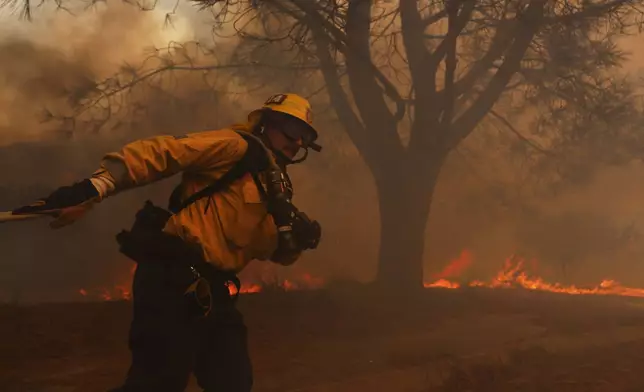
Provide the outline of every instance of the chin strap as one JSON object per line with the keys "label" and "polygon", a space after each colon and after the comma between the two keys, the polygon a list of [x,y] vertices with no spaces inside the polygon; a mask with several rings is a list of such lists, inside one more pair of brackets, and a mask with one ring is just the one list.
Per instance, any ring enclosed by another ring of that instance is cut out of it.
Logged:
{"label": "chin strap", "polygon": [[297,164],[303,162],[307,157],[309,153],[309,149],[307,148],[302,147],[305,151],[304,156],[296,160],[290,160],[289,158],[290,164]]}
{"label": "chin strap", "polygon": [[303,162],[307,157],[309,152],[308,148],[300,147],[305,149],[305,151],[304,156],[296,160],[291,159],[284,154],[284,153],[279,150],[272,148],[269,141],[266,142],[270,145],[266,146],[274,153],[276,157],[278,162],[282,165],[287,166],[285,165],[297,164]]}

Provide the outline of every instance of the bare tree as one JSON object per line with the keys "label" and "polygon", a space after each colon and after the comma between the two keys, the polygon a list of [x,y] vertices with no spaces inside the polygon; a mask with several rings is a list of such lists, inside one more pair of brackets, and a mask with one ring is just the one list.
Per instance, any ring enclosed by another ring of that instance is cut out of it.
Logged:
{"label": "bare tree", "polygon": [[[542,125],[531,129],[551,146],[559,135],[556,120],[565,109],[578,115],[592,109],[590,103],[605,86],[606,70],[619,64],[622,58],[613,38],[640,24],[642,3],[634,1],[591,1],[579,2],[534,0],[530,1],[468,0],[376,2],[355,0],[263,1],[257,18],[261,21],[261,29],[254,25],[254,31],[239,30],[255,54],[259,48],[275,52],[280,39],[299,49],[297,57],[290,59],[319,65],[332,107],[374,176],[379,198],[381,226],[379,262],[379,280],[386,284],[419,286],[422,278],[422,256],[432,195],[442,167],[448,155],[490,115],[523,140],[530,142],[530,138],[519,133],[494,107],[498,105],[504,113],[524,115],[533,108],[546,109],[551,118],[547,128],[544,115],[536,116]],[[401,128],[406,120],[410,134],[401,137]],[[253,60],[261,61],[273,56],[257,56]]]}

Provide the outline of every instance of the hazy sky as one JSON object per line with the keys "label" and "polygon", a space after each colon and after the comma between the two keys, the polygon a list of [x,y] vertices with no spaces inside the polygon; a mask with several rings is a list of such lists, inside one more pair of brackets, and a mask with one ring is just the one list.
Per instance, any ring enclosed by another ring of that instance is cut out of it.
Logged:
{"label": "hazy sky", "polygon": [[[195,20],[198,13],[196,8],[182,1],[176,11],[173,18],[173,27],[163,28],[164,20],[167,13],[171,12],[175,5],[175,1],[159,0],[155,8],[151,12],[158,21],[160,29],[160,35],[171,40],[180,40],[193,39],[193,29],[190,25],[190,20]],[[30,23],[20,19],[18,13],[12,13],[7,9],[0,10],[0,39],[8,34],[12,35],[19,34],[27,34],[46,27],[49,22],[50,17],[56,13],[64,14],[64,11],[56,11],[52,5],[41,8],[34,8],[33,19]],[[100,2],[96,7],[101,7]],[[76,13],[80,15],[83,11]],[[47,4],[54,3],[49,1]]]}
{"label": "hazy sky", "polygon": [[[163,28],[165,15],[171,12],[177,3],[175,0],[159,0],[155,8],[152,12],[159,25],[159,39],[169,41],[173,40],[182,41],[195,39],[199,31],[203,32],[208,30],[207,25],[206,14],[198,11],[196,7],[185,1],[180,1],[173,18],[173,27]],[[41,8],[35,8],[33,22],[18,20],[18,14],[12,14],[6,9],[0,10],[0,40],[7,35],[29,34],[47,27],[48,19],[55,12],[53,5]],[[640,48],[644,48],[644,34],[624,39],[619,43],[627,50],[632,51],[631,58],[627,66],[630,72],[644,68],[644,52]],[[53,4],[52,1],[46,4]]]}

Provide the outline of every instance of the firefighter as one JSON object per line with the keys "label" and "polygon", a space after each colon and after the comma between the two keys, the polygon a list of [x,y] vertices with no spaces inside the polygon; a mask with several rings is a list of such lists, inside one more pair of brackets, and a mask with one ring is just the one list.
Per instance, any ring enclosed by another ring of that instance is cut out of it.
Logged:
{"label": "firefighter", "polygon": [[240,289],[237,274],[252,260],[268,260],[284,265],[294,263],[306,249],[315,249],[320,238],[320,226],[291,204],[292,189],[285,166],[305,160],[309,149],[320,151],[308,100],[291,93],[271,96],[261,108],[249,113],[247,123],[219,130],[194,133],[181,136],[161,136],[130,142],[119,151],[105,155],[98,170],[85,180],[60,188],[32,205],[15,210],[14,214],[48,213],[55,216],[50,226],[57,228],[72,224],[98,203],[123,191],[148,184],[181,173],[181,182],[173,192],[167,209],[157,207],[148,201],[138,213],[131,230],[121,232],[117,237],[122,252],[138,263],[133,282],[133,315],[129,337],[131,364],[123,385],[112,391],[125,392],[183,392],[193,371],[202,390],[209,392],[248,392],[253,387],[252,369],[247,346],[247,331],[242,316],[236,308],[234,291]]}

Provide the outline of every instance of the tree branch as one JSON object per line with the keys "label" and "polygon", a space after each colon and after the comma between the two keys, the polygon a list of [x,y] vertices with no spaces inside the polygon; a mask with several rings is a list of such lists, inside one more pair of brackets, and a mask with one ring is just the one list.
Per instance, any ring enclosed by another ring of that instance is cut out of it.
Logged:
{"label": "tree branch", "polygon": [[481,93],[471,106],[453,123],[447,148],[451,150],[474,130],[476,126],[492,108],[514,75],[520,68],[521,61],[540,26],[543,20],[546,0],[532,0],[524,13],[516,17],[519,19],[514,36],[514,41],[508,49],[503,63],[492,78],[485,90]]}
{"label": "tree branch", "polygon": [[447,9],[444,9],[434,14],[423,20],[421,20],[421,25],[422,23],[423,30],[435,23],[436,23],[447,16]]}
{"label": "tree branch", "polygon": [[[155,76],[166,72],[175,71],[206,71],[230,69],[263,67],[267,68],[286,69],[295,69],[291,66],[274,66],[263,64],[247,63],[249,64],[218,64],[199,66],[190,65],[186,66],[170,64],[162,67],[156,68],[141,75],[133,78],[128,82],[118,86],[105,92],[100,93],[96,98],[83,105],[75,114],[77,116],[98,104],[101,100],[109,98],[132,88],[138,84],[143,82]],[[298,67],[298,69],[319,69],[321,66],[307,66]]]}
{"label": "tree branch", "polygon": [[442,129],[448,128],[452,121],[456,97],[454,89],[454,81],[457,62],[456,56],[458,37],[460,32],[457,19],[460,6],[460,0],[446,0],[446,8],[448,12],[448,31],[445,40],[447,46],[445,63],[444,100],[444,108],[439,122]]}
{"label": "tree branch", "polygon": [[335,62],[329,51],[330,43],[325,41],[324,36],[319,32],[315,32],[315,52],[322,65],[321,70],[324,78],[331,103],[341,122],[343,124],[348,135],[356,147],[362,154],[366,162],[371,165],[376,159],[376,155],[370,147],[370,141],[364,125],[353,111],[348,97],[340,81],[340,77],[336,71]]}
{"label": "tree branch", "polygon": [[621,7],[630,3],[635,3],[635,0],[611,0],[613,1],[608,1],[602,4],[598,4],[585,6],[579,11],[564,15],[544,18],[544,23],[551,25],[560,23],[567,24],[582,20],[601,17],[616,10]]}
{"label": "tree branch", "polygon": [[[435,70],[426,68],[423,59],[430,54],[425,46],[423,38],[424,34],[424,27],[418,9],[418,0],[400,0],[400,13],[402,38],[412,79],[412,83],[415,87],[416,91],[422,91],[424,95],[428,93],[428,88],[432,93],[435,89],[435,84],[431,82],[435,77],[427,77],[428,73],[430,76]],[[424,82],[421,86],[421,81]]]}
{"label": "tree branch", "polygon": [[535,142],[522,135],[508,120],[493,110],[490,110],[490,114],[494,117],[498,119],[504,126],[518,138],[537,151],[545,155],[554,156],[552,152],[548,151],[539,145]]}
{"label": "tree branch", "polygon": [[372,64],[370,49],[371,15],[371,3],[360,0],[349,0],[346,30],[348,51],[346,55],[347,71],[352,94],[366,128],[379,135],[371,141],[377,144],[380,153],[401,153],[403,147],[397,132],[397,123],[388,108],[376,79],[372,72],[365,72],[365,68],[369,68],[368,64]]}
{"label": "tree branch", "polygon": [[[448,32],[445,39],[440,43],[438,48],[432,53],[425,50],[414,60],[419,61],[419,67],[422,71],[417,73],[414,83],[416,94],[416,107],[424,108],[415,112],[416,117],[411,131],[410,148],[413,152],[421,153],[431,143],[443,144],[437,140],[444,138],[445,133],[449,131],[449,124],[452,120],[446,120],[446,116],[452,119],[456,96],[454,81],[456,62],[456,54],[458,38],[470,19],[476,3],[474,0],[447,0],[446,10],[448,14]],[[439,101],[436,90],[436,75],[441,60],[450,50],[452,57],[446,64],[445,88]],[[422,43],[422,38],[409,36],[410,41],[416,39]],[[410,17],[412,28],[416,19]],[[442,112],[442,119],[438,119]],[[410,60],[410,71],[412,65]],[[410,29],[409,33],[415,30]]]}
{"label": "tree branch", "polygon": [[[472,14],[476,7],[476,0],[454,0],[460,2],[464,5],[463,9],[455,19],[453,28],[457,35],[459,35],[467,25],[471,18]],[[425,59],[426,65],[432,69],[436,68],[446,54],[449,43],[444,39],[432,53],[427,53]]]}
{"label": "tree branch", "polygon": [[[491,70],[496,60],[500,58],[512,42],[513,37],[511,27],[516,27],[516,20],[511,23],[499,23],[489,48],[482,58],[476,61],[465,75],[455,82],[454,90],[456,99],[468,92],[473,92],[476,84],[487,72]],[[439,102],[444,102],[444,91],[438,91],[438,98]]]}
{"label": "tree branch", "polygon": [[[309,0],[290,0],[303,12],[306,18],[289,11],[285,6],[278,5],[278,8],[283,12],[287,13],[292,17],[297,20],[308,25],[312,29],[311,23],[322,26],[327,33],[331,35],[331,42],[336,50],[346,57],[353,55],[358,55],[357,59],[361,59],[363,72],[367,70],[371,73],[373,78],[376,78],[382,86],[382,91],[377,94],[386,94],[396,105],[396,111],[392,116],[398,121],[403,118],[406,109],[404,101],[394,84],[383,74],[371,60],[369,53],[367,52],[368,57],[362,58],[358,53],[350,53],[347,34],[344,32],[328,18],[323,17],[313,3]],[[356,1],[360,2],[360,0],[351,0]],[[388,108],[384,109],[389,112]]]}
{"label": "tree branch", "polygon": [[326,87],[329,94],[329,98],[333,107],[351,140],[363,156],[368,165],[376,164],[377,160],[377,154],[372,148],[365,126],[354,112],[348,97],[340,81],[340,78],[336,70],[336,62],[328,49],[335,48],[336,43],[330,38],[322,25],[315,23],[311,23],[310,27],[314,43],[316,57],[320,60],[322,74],[327,86]]}
{"label": "tree branch", "polygon": [[[449,45],[456,45],[455,41],[469,22],[476,5],[476,0],[449,0],[457,2],[453,3],[457,13],[453,15],[450,24],[451,33],[443,40],[433,52],[425,51],[421,60],[421,68],[430,75],[425,75],[423,80],[414,83],[416,94],[417,104],[428,109],[416,112],[416,121],[420,124],[432,124],[437,122],[440,115],[445,109],[444,105],[447,101],[444,93],[439,96],[436,87],[436,76],[440,63],[445,56],[449,48]],[[430,130],[421,126],[413,128],[410,143],[414,144],[418,143],[423,144],[427,143],[430,139]],[[434,133],[441,131],[438,126],[434,131]],[[461,5],[463,6],[459,14],[458,11]],[[447,131],[443,127],[442,131]],[[455,92],[454,99],[457,97]],[[446,7],[446,12],[449,12]]]}

